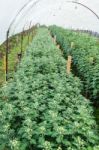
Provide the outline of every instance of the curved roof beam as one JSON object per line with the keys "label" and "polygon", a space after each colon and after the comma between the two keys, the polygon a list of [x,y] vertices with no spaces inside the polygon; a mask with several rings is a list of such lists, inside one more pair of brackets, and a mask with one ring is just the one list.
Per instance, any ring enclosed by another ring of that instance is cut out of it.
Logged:
{"label": "curved roof beam", "polygon": [[[41,1],[42,0],[35,0],[37,1],[31,0],[28,1],[28,2],[24,4],[24,5],[19,11],[14,18],[10,24],[8,30],[8,35],[12,26],[15,22],[16,21],[18,16],[20,16],[23,10],[28,7],[29,4],[33,2],[33,4],[29,7],[25,13],[26,15],[27,13],[27,12],[31,11],[31,10],[35,5]],[[94,13],[94,15],[99,21],[99,17],[97,13],[93,10],[87,6],[82,3],[75,1],[65,1],[68,3],[72,3],[77,4],[85,8],[91,12],[93,15]],[[24,14],[23,18],[25,16]]]}

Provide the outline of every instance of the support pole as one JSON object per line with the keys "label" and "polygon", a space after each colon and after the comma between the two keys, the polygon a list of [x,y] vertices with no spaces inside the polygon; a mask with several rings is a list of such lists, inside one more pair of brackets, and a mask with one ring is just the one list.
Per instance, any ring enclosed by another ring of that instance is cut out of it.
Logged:
{"label": "support pole", "polygon": [[69,75],[71,71],[71,66],[72,60],[72,56],[68,56],[67,67],[67,74]]}
{"label": "support pole", "polygon": [[8,59],[9,47],[9,31],[8,29],[6,36],[6,70],[5,68],[6,72],[6,81],[8,81]]}
{"label": "support pole", "polygon": [[3,67],[5,79],[5,83],[6,81],[6,56],[4,56],[4,60]]}
{"label": "support pole", "polygon": [[31,21],[29,26],[28,33],[28,46],[30,42],[30,33],[31,25]]}
{"label": "support pole", "polygon": [[33,40],[34,32],[34,27],[32,27],[32,38]]}
{"label": "support pole", "polygon": [[23,30],[21,34],[21,57],[23,53],[23,41],[24,31],[24,27]]}

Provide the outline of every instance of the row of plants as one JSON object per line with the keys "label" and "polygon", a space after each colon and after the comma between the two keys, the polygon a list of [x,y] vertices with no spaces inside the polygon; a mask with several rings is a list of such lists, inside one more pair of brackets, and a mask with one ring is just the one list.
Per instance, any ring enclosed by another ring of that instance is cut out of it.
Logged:
{"label": "row of plants", "polygon": [[[18,54],[21,54],[21,48],[22,46],[22,53],[24,53],[24,52],[28,46],[29,44],[29,42],[31,42],[36,33],[36,26],[33,27],[29,30],[27,30],[21,33],[16,34],[9,38],[9,53],[8,62],[8,66],[9,78],[10,76],[13,77],[13,74],[16,68],[16,67],[18,60]],[[6,41],[0,45],[0,87],[5,81],[5,67],[4,63],[5,65],[4,59],[6,48]],[[21,41],[23,35],[22,45],[21,45]]]}
{"label": "row of plants", "polygon": [[31,45],[25,53],[21,63],[20,64],[13,80],[6,84],[0,91],[0,150],[34,150],[94,150],[98,150],[99,148],[98,142],[97,127],[93,116],[93,112],[89,102],[81,94],[81,84],[79,79],[71,74],[70,75],[66,74],[66,60],[62,57],[61,53],[54,43],[49,33],[48,29],[44,28],[39,28],[37,33]]}
{"label": "row of plants", "polygon": [[[74,31],[64,29],[60,27],[54,26],[52,26],[48,29],[50,29],[52,36],[56,36],[57,43],[60,44],[61,48],[63,51],[64,56],[66,59],[68,55],[72,55],[73,59],[73,64],[72,68],[74,73],[78,76],[80,77],[83,82],[84,88],[84,94],[86,97],[95,101],[98,101],[99,97],[99,41],[97,38],[89,36],[88,34],[74,32]],[[72,42],[72,46],[71,44]]]}

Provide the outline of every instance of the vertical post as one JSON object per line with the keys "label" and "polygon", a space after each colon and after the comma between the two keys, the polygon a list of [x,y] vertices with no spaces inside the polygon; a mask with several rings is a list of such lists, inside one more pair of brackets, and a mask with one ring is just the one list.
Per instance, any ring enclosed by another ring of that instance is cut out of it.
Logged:
{"label": "vertical post", "polygon": [[30,33],[31,25],[31,21],[29,26],[28,33],[28,44],[29,46],[30,38]]}
{"label": "vertical post", "polygon": [[30,37],[29,32],[29,28],[28,31],[28,46],[29,44],[29,35]]}
{"label": "vertical post", "polygon": [[21,34],[21,55],[22,57],[23,49],[23,40],[24,28],[23,29],[23,30]]}
{"label": "vertical post", "polygon": [[60,49],[60,45],[58,43],[57,48]]}
{"label": "vertical post", "polygon": [[34,27],[32,27],[32,38],[33,40],[34,32]]}
{"label": "vertical post", "polygon": [[[68,55],[67,66],[67,74],[70,74],[71,70],[72,58],[71,53],[70,51]],[[75,43],[73,42],[71,42],[71,49],[75,48]]]}
{"label": "vertical post", "polygon": [[9,31],[8,29],[6,36],[6,70],[5,68],[6,72],[6,81],[8,81],[8,59],[9,47]]}
{"label": "vertical post", "polygon": [[3,62],[4,65],[3,66],[5,78],[5,82],[6,80],[6,56],[4,56],[4,64]]}
{"label": "vertical post", "polygon": [[54,37],[54,42],[56,45],[56,34]]}
{"label": "vertical post", "polygon": [[71,70],[72,57],[70,56],[68,56],[67,67],[67,74],[70,74]]}
{"label": "vertical post", "polygon": [[73,42],[71,42],[71,48],[74,48],[75,47],[75,43]]}

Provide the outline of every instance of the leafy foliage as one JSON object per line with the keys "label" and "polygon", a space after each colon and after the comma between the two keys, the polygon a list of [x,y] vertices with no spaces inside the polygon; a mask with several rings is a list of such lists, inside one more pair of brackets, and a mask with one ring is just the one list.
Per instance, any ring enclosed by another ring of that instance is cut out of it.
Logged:
{"label": "leafy foliage", "polygon": [[[51,33],[54,37],[56,34],[57,41],[60,45],[64,52],[64,56],[65,58],[69,55],[67,54],[71,54],[73,58],[73,63],[74,67],[73,71],[81,78],[84,84],[84,90],[86,94],[87,97],[94,100],[98,100],[99,98],[99,43],[98,39],[88,36],[90,35],[78,33],[55,26],[53,26],[51,27],[50,28]],[[71,42],[74,42],[74,47],[71,48]]]}
{"label": "leafy foliage", "polygon": [[96,125],[92,113],[92,109],[89,103],[80,93],[80,87],[81,85],[79,79],[72,75],[68,76],[65,69],[66,63],[65,59],[61,56],[61,52],[56,47],[53,42],[48,30],[44,28],[40,28],[37,33],[30,47],[25,54],[23,59],[15,76],[15,78],[1,89],[0,99],[0,149],[19,150],[29,150],[33,149],[38,150],[85,150],[98,150],[98,138],[96,132]]}
{"label": "leafy foliage", "polygon": [[[24,33],[20,33],[17,34],[9,38],[9,49],[8,64],[8,78],[12,77],[10,78],[12,78],[16,67],[18,62],[17,57],[18,54],[21,53],[21,44],[22,34],[23,34],[22,50],[22,53],[24,53],[24,52],[28,46],[29,44],[28,39],[28,37],[31,42],[36,33],[36,28],[35,26],[33,27],[29,30],[24,31]],[[0,86],[2,86],[2,85],[5,81],[5,73],[4,60],[6,45],[6,41],[1,45],[0,46],[0,52],[2,55],[2,57],[0,59]]]}

